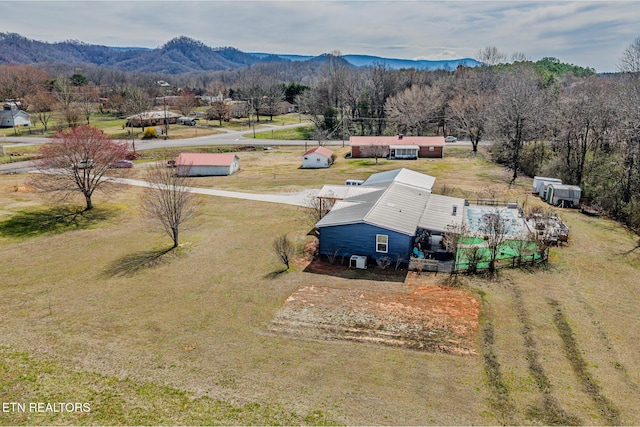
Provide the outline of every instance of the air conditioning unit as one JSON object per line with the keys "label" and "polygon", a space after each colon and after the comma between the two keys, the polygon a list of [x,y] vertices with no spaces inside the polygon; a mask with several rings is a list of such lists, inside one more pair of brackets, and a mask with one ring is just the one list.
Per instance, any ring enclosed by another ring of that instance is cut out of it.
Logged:
{"label": "air conditioning unit", "polygon": [[353,255],[352,255],[350,259],[350,267],[354,267],[360,269],[366,269],[367,267],[367,256]]}

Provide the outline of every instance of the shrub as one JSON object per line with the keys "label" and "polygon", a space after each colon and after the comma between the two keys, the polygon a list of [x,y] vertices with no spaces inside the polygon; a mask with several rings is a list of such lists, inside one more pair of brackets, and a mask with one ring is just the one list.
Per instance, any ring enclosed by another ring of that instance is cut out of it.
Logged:
{"label": "shrub", "polygon": [[142,139],[153,139],[157,137],[156,129],[153,127],[147,127],[144,131]]}
{"label": "shrub", "polygon": [[390,265],[391,261],[391,260],[388,256],[384,256],[379,258],[378,259],[377,257],[376,262],[379,268],[384,269],[385,269]]}

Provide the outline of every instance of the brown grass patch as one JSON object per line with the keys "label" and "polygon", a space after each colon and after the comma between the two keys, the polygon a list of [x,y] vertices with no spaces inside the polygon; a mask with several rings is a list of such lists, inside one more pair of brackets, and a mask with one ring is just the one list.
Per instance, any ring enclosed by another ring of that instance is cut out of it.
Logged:
{"label": "brown grass patch", "polygon": [[434,352],[440,352],[459,355],[478,355],[475,339],[478,328],[479,302],[465,290],[445,288],[432,284],[417,287],[408,285],[371,288],[360,288],[356,285],[344,288],[327,287],[317,284],[303,286],[290,295],[271,323],[270,330],[287,335],[307,339],[355,341]]}

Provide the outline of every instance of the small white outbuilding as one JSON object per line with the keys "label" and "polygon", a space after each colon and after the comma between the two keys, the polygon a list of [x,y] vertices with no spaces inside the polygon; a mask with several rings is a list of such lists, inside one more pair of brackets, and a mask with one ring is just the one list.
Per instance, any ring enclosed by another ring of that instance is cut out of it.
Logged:
{"label": "small white outbuilding", "polygon": [[0,127],[7,127],[30,126],[31,122],[30,115],[25,111],[19,108],[18,104],[11,102],[3,104],[3,108],[0,112]]}
{"label": "small white outbuilding", "polygon": [[546,196],[546,190],[549,184],[553,183],[556,184],[562,184],[562,180],[558,178],[535,176],[533,180],[533,185],[532,192],[539,195],[544,200]]}
{"label": "small white outbuilding", "polygon": [[333,152],[327,148],[319,146],[305,152],[302,157],[302,168],[326,168],[330,167],[333,161]]}
{"label": "small white outbuilding", "polygon": [[571,185],[567,185],[555,183],[548,184],[548,186],[546,193],[546,199],[547,203],[557,206],[568,207],[576,207],[580,204],[581,194],[581,189],[579,186]]}
{"label": "small white outbuilding", "polygon": [[224,176],[231,175],[239,169],[239,158],[233,153],[181,153],[176,161],[177,173],[181,176]]}

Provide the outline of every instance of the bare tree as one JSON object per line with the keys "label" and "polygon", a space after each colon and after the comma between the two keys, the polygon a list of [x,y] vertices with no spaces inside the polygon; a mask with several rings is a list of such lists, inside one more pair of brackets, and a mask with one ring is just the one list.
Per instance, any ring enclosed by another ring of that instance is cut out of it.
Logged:
{"label": "bare tree", "polygon": [[69,79],[63,76],[59,76],[54,83],[54,95],[57,101],[65,119],[69,127],[73,127],[78,125],[81,112],[77,104],[77,87],[74,86]]}
{"label": "bare tree", "polygon": [[393,261],[395,266],[395,270],[399,270],[398,269],[402,263],[403,262],[406,260],[406,254],[398,253],[393,256]]}
{"label": "bare tree", "polygon": [[440,123],[440,115],[444,102],[444,97],[441,91],[436,87],[431,87],[420,85],[414,85],[400,93],[388,98],[385,105],[385,111],[388,119],[394,123],[400,133],[419,136],[431,125]]}
{"label": "bare tree", "polygon": [[466,260],[467,266],[466,271],[470,274],[474,274],[477,272],[478,266],[481,262],[485,261],[485,253],[484,248],[476,244],[466,246],[461,249],[462,255],[462,259]]}
{"label": "bare tree", "polygon": [[446,229],[443,235],[442,241],[446,251],[453,254],[454,264],[452,270],[452,272],[456,270],[459,259],[458,258],[458,251],[462,243],[463,239],[470,237],[470,231],[469,226],[463,222],[458,224],[451,224],[446,226]]}
{"label": "bare tree", "polygon": [[548,104],[545,96],[545,92],[533,70],[527,67],[518,67],[511,73],[504,75],[499,88],[497,99],[492,108],[492,116],[491,127],[494,135],[504,152],[503,159],[513,173],[511,183],[515,181],[519,173],[523,145],[540,137],[544,134],[545,127],[543,123],[544,113]]}
{"label": "bare tree", "polygon": [[48,76],[47,72],[42,69],[28,65],[2,65],[0,68],[0,100],[11,99],[19,100],[24,98],[28,95],[40,90],[44,89]]}
{"label": "bare tree", "polygon": [[[142,90],[138,88],[129,88],[125,93],[124,104],[124,108],[127,114],[132,115],[137,115],[142,113],[149,109],[152,103],[150,97]],[[136,154],[135,139],[136,133],[132,122],[130,131],[131,133],[132,148],[135,156]],[[142,127],[142,131],[144,132],[144,120],[139,120]]]}
{"label": "bare tree", "polygon": [[181,96],[177,97],[176,103],[176,107],[180,113],[184,116],[188,116],[193,109],[198,105],[198,101],[193,94],[186,94]]}
{"label": "bare tree", "polygon": [[55,103],[55,99],[48,91],[41,90],[27,96],[29,106],[28,110],[36,114],[37,120],[43,125],[45,133],[48,129],[48,124],[52,116]]}
{"label": "bare tree", "polygon": [[282,262],[286,267],[287,271],[290,267],[290,262],[295,254],[295,246],[289,239],[286,235],[281,235],[274,240],[273,245],[273,251],[277,256],[280,262]]}
{"label": "bare tree", "polygon": [[530,60],[524,52],[514,52],[511,57],[511,62],[515,63],[518,62],[525,62]]}
{"label": "bare tree", "polygon": [[536,244],[535,246],[536,234],[531,232],[528,237],[518,236],[517,238],[507,241],[506,245],[513,250],[517,257],[518,261],[518,266],[520,266],[524,257],[531,256],[536,250]]}
{"label": "bare tree", "polygon": [[[131,115],[139,114],[146,111],[150,109],[152,105],[152,101],[146,92],[138,88],[132,87],[125,90],[123,110],[126,114]],[[144,131],[144,126],[142,130]]]}
{"label": "bare tree", "polygon": [[472,144],[473,151],[477,152],[479,143],[484,136],[488,125],[490,109],[495,97],[493,91],[484,84],[483,73],[477,72],[466,72],[465,75],[457,79],[457,93],[449,102],[449,109],[451,117],[451,122],[457,133],[468,136]]}
{"label": "bare tree", "polygon": [[499,252],[506,240],[512,226],[512,221],[502,214],[502,210],[498,209],[495,209],[486,213],[481,217],[478,229],[484,236],[489,253],[489,272],[494,273],[496,269],[496,260],[497,262]]}
{"label": "bare tree", "polygon": [[390,264],[391,266],[391,258],[388,256],[383,256],[381,257],[376,259],[376,263],[379,268],[383,270],[387,268]]}
{"label": "bare tree", "polygon": [[216,119],[214,120],[219,120],[219,125],[222,126],[223,120],[229,120],[230,113],[228,104],[221,100],[216,100],[211,103],[211,107],[206,112],[206,118],[209,120]]}
{"label": "bare tree", "polygon": [[76,97],[77,101],[77,106],[83,115],[86,121],[86,124],[89,125],[90,121],[91,114],[95,112],[97,104],[96,102],[98,95],[96,88],[88,85],[84,85],[77,88],[77,93]]}
{"label": "bare tree", "polygon": [[107,174],[112,164],[117,161],[125,158],[128,150],[125,144],[115,142],[101,131],[93,127],[85,125],[58,132],[54,137],[52,142],[42,146],[39,154],[41,158],[37,163],[37,168],[40,173],[34,174],[29,178],[30,185],[41,190],[59,195],[59,200],[63,200],[79,193],[84,197],[87,211],[93,208],[92,197],[96,189],[106,192],[113,187],[113,176],[124,171],[123,169],[115,170]]}
{"label": "bare tree", "polygon": [[165,162],[157,162],[147,169],[146,179],[149,185],[142,194],[142,209],[154,219],[159,221],[167,235],[172,238],[173,244],[172,248],[176,248],[179,244],[180,230],[186,222],[197,214],[198,206],[196,194],[189,191],[193,180],[187,173],[177,174],[174,168],[167,168]]}
{"label": "bare tree", "polygon": [[494,46],[488,46],[479,50],[476,55],[476,59],[486,65],[491,66],[500,64],[505,63],[507,58],[506,54],[501,52]]}
{"label": "bare tree", "polygon": [[270,116],[270,121],[273,121],[273,115],[278,114],[278,110],[282,101],[284,100],[284,85],[280,84],[274,84],[266,88],[264,99],[264,113]]}
{"label": "bare tree", "polygon": [[398,91],[398,82],[397,73],[390,70],[384,65],[375,65],[369,69],[366,84],[366,92],[368,96],[364,102],[368,103],[368,115],[370,119],[367,124],[370,128],[371,133],[377,135],[383,135],[386,124],[385,108],[384,107],[387,99]]}
{"label": "bare tree", "polygon": [[387,146],[377,145],[367,145],[361,147],[360,151],[362,156],[370,158],[375,158],[375,163],[378,164],[378,158],[386,158],[389,154],[389,149]]}
{"label": "bare tree", "polygon": [[594,76],[575,83],[561,92],[553,112],[553,118],[550,122],[554,124],[554,147],[561,160],[562,170],[561,176],[566,182],[578,185],[583,185],[586,172],[590,163],[600,161],[599,151],[602,147],[603,142],[609,137],[614,121],[614,115],[611,97],[607,87],[608,83]]}
{"label": "bare tree", "polygon": [[627,73],[636,73],[640,72],[640,37],[637,37],[633,42],[633,43],[626,48],[620,61],[619,67],[620,71]]}
{"label": "bare tree", "polygon": [[332,209],[336,202],[336,199],[332,197],[333,195],[331,191],[324,197],[318,197],[314,195],[309,195],[304,202],[303,208],[306,215],[310,222],[314,225],[319,221]]}

